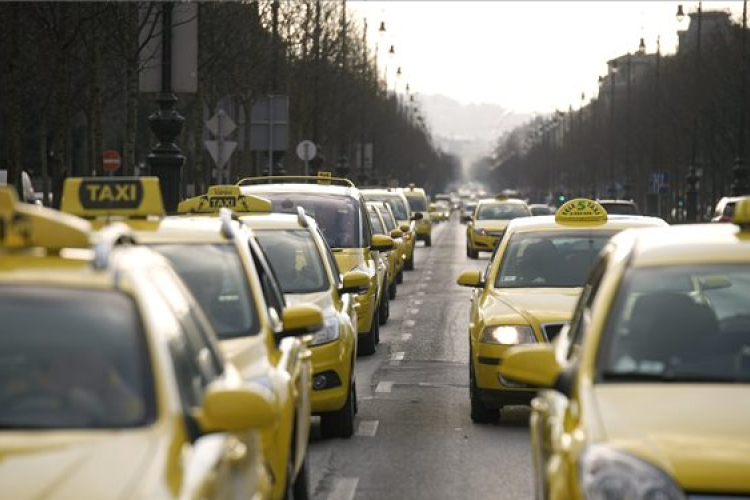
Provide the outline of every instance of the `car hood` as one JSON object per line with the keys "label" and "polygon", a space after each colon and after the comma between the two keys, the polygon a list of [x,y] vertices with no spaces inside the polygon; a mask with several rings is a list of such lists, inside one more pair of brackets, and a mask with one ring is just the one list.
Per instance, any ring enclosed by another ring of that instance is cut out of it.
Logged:
{"label": "car hood", "polygon": [[149,431],[92,432],[64,431],[56,432],[3,432],[2,448],[0,452],[0,480],[4,498],[19,500],[67,500],[72,498],[121,499],[135,486],[140,476],[148,470],[154,454],[155,440]]}
{"label": "car hood", "polygon": [[476,220],[473,225],[475,229],[483,229],[489,231],[505,231],[510,222],[509,220]]}
{"label": "car hood", "polygon": [[581,292],[581,288],[550,288],[528,289],[493,289],[487,296],[482,308],[488,323],[493,324],[501,324],[510,319],[516,319],[510,323],[516,323],[519,315],[529,324],[541,324],[553,322],[568,322],[572,316],[574,307]]}
{"label": "car hood", "polygon": [[721,492],[750,493],[750,390],[750,385],[696,384],[612,384],[597,384],[593,390],[601,425],[602,439],[615,446],[622,448],[647,460],[669,473],[686,492]]}

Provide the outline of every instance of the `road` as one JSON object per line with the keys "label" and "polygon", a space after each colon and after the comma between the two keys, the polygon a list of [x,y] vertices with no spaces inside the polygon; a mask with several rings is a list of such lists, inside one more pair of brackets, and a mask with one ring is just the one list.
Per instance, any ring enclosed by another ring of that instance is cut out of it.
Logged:
{"label": "road", "polygon": [[529,410],[524,407],[504,408],[500,424],[490,426],[473,424],[469,415],[468,382],[468,290],[455,285],[456,276],[464,269],[485,269],[489,254],[484,254],[475,262],[465,256],[465,226],[457,222],[455,213],[452,220],[433,228],[433,247],[427,248],[419,243],[416,252],[415,271],[407,272],[396,299],[391,302],[391,316],[387,325],[381,328],[381,343],[375,355],[357,359],[356,377],[360,401],[356,435],[350,439],[325,440],[319,437],[318,421],[314,419],[310,452],[310,485],[314,500],[389,499],[497,499],[520,500],[533,498],[532,471],[528,426]]}

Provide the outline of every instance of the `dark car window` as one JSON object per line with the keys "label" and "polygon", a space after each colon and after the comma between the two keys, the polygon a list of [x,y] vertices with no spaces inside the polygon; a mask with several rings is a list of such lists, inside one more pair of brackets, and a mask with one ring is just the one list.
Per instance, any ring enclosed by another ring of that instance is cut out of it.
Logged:
{"label": "dark car window", "polygon": [[424,197],[420,196],[412,196],[406,195],[410,208],[412,212],[423,212],[427,211],[426,203]]}
{"label": "dark car window", "polygon": [[479,220],[508,220],[531,215],[528,208],[524,205],[518,204],[505,203],[503,204],[483,204],[478,207],[476,219]]}
{"label": "dark car window", "polygon": [[373,233],[381,235],[385,234],[384,228],[379,216],[374,208],[369,211],[369,216],[373,231]]}
{"label": "dark car window", "polygon": [[258,316],[254,301],[248,286],[243,266],[232,244],[199,244],[177,245],[158,245],[153,247],[168,259],[207,315],[219,338],[224,339],[256,334],[259,330]]}
{"label": "dark car window", "polygon": [[408,210],[402,198],[396,194],[391,195],[381,194],[372,194],[368,193],[363,196],[368,201],[379,201],[387,203],[391,208],[397,220],[405,221],[409,219]]}
{"label": "dark car window", "polygon": [[320,254],[311,234],[304,230],[259,230],[254,233],[271,264],[282,288],[285,293],[308,293],[326,290],[329,288],[329,283]]}
{"label": "dark car window", "polygon": [[2,320],[2,334],[0,338],[0,429],[120,428],[142,426],[153,420],[155,413],[154,393],[150,363],[140,317],[135,304],[127,295],[111,290],[63,289],[22,286],[0,286],[0,316]]}
{"label": "dark car window", "polygon": [[624,203],[611,203],[609,204],[605,203],[601,205],[604,207],[608,214],[617,215],[638,215],[639,213],[638,209],[634,204]]}

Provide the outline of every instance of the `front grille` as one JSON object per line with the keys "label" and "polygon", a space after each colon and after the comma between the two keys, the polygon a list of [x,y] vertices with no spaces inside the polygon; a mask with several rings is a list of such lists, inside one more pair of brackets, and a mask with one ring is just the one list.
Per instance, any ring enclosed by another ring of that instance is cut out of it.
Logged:
{"label": "front grille", "polygon": [[564,323],[551,323],[542,325],[542,329],[545,337],[548,342],[552,342],[559,334],[563,328],[569,323],[566,322]]}

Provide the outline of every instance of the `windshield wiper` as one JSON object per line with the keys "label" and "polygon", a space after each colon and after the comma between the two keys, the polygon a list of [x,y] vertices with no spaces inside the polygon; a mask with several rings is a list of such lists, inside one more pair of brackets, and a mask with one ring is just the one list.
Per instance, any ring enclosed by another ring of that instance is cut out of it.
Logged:
{"label": "windshield wiper", "polygon": [[745,383],[750,382],[750,380],[742,380],[736,377],[725,375],[717,376],[708,374],[671,372],[657,373],[631,372],[626,372],[604,371],[602,374],[602,379],[607,381],[628,382],[660,382],[667,383],[671,382],[678,383]]}

